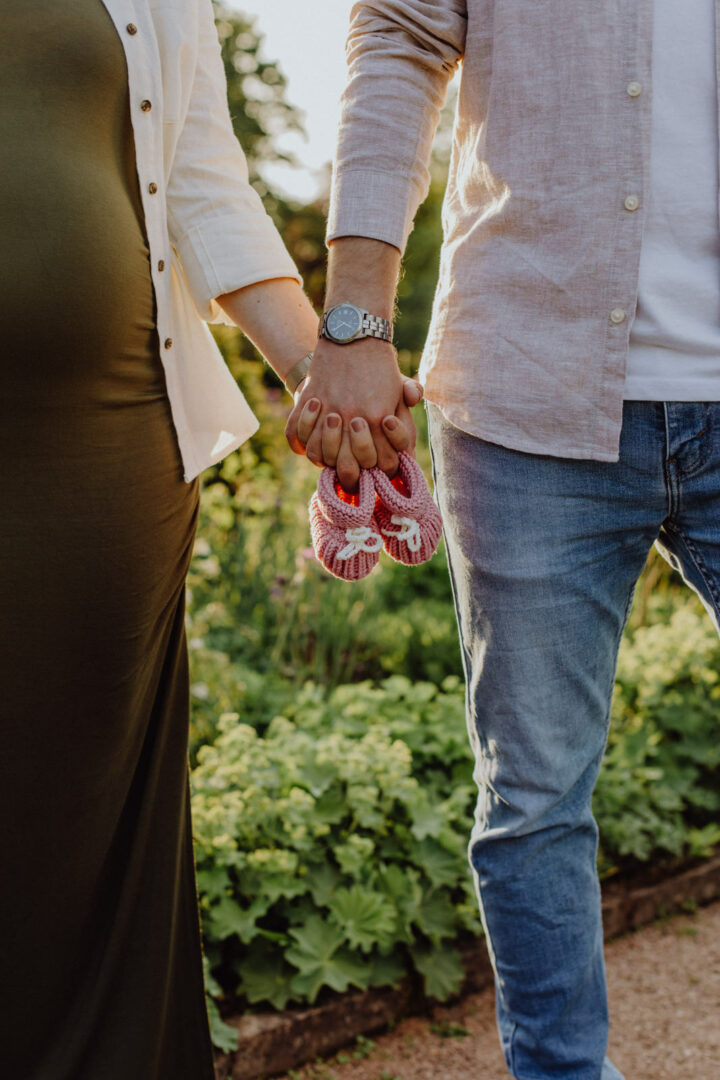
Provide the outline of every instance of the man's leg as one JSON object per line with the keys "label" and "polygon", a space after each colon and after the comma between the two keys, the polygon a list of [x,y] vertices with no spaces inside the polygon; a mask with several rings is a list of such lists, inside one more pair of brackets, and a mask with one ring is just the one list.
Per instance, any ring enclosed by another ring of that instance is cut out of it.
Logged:
{"label": "man's leg", "polygon": [[498,1024],[509,1071],[518,1080],[614,1080],[621,1074],[605,1059],[608,1025],[599,886],[596,871],[597,829],[591,813],[591,798],[606,741],[618,648],[637,579],[668,510],[663,470],[665,440],[663,407],[655,403],[626,403],[620,462],[581,461],[520,453],[471,437],[446,422],[437,408],[429,406],[431,446],[462,642],[468,692],[468,726],[475,757],[479,798],[470,854],[496,977]]}
{"label": "man's leg", "polygon": [[669,510],[656,546],[670,563],[681,572],[685,580],[699,595],[720,634],[720,402],[707,403],[665,403],[664,408],[666,427],[666,470],[669,499]]}

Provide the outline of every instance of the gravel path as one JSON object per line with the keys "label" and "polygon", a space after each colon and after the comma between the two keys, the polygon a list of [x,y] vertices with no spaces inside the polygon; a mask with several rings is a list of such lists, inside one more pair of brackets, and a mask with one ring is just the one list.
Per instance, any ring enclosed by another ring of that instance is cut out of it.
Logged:
{"label": "gravel path", "polygon": [[[712,1080],[720,1076],[720,903],[692,915],[673,918],[607,944],[606,953],[611,1012],[610,1055],[627,1080]],[[386,1035],[364,1042],[328,1061],[286,1075],[282,1080],[509,1080],[496,1036],[492,990],[468,997],[452,1007],[436,1009],[432,1017],[407,1019]]]}

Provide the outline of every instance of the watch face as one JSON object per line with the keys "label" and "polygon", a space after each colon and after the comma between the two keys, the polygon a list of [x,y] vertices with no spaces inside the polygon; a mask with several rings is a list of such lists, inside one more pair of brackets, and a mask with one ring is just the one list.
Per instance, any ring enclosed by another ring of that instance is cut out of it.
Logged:
{"label": "watch face", "polygon": [[352,340],[362,327],[362,315],[353,305],[343,304],[335,308],[328,316],[326,322],[326,328],[331,337],[341,342]]}

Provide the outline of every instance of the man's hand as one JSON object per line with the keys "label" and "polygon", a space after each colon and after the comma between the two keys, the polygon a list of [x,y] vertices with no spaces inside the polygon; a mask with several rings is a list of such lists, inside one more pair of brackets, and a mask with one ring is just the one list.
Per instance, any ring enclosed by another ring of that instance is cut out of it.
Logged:
{"label": "man's hand", "polygon": [[[394,348],[389,343],[368,336],[341,346],[322,336],[317,345],[309,374],[296,395],[296,402],[285,431],[294,452],[305,453],[313,463],[334,466],[345,490],[354,490],[361,469],[378,465],[389,475],[394,475],[398,467],[397,451],[415,448],[415,429],[406,402],[419,400],[414,383],[406,396],[406,381],[398,367]],[[391,244],[365,237],[349,236],[334,239],[329,245],[326,310],[346,301],[392,322],[395,294],[400,265],[400,251]]]}
{"label": "man's hand", "polygon": [[377,465],[392,477],[398,470],[398,450],[414,449],[416,432],[408,406],[420,400],[422,392],[417,383],[404,377],[398,368],[393,346],[375,339],[366,339],[347,345],[338,345],[321,338],[317,346],[308,376],[298,391],[295,404],[286,427],[286,437],[295,453],[304,454],[315,464],[336,467],[341,485],[347,490],[353,490],[357,485],[360,469]]}

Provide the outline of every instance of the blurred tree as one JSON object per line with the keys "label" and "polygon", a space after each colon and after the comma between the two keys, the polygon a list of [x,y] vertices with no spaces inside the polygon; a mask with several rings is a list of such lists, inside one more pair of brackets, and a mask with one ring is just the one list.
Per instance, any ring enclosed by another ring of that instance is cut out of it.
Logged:
{"label": "blurred tree", "polygon": [[396,320],[394,340],[401,357],[402,367],[415,370],[427,335],[438,273],[442,230],[441,214],[445,188],[445,179],[433,178],[428,196],[416,215],[414,227],[409,239],[403,263],[402,275],[398,290],[398,316]]}
{"label": "blurred tree", "polygon": [[264,59],[262,51],[263,39],[252,18],[231,10],[221,3],[214,3],[217,31],[220,39],[228,89],[228,102],[235,132],[247,156],[251,180],[263,196],[270,194],[258,167],[264,162],[291,161],[290,156],[278,149],[277,138],[290,131],[303,131],[299,111],[286,100],[286,79],[278,63]]}
{"label": "blurred tree", "polygon": [[452,142],[452,135],[457,95],[452,87],[441,116],[433,147],[433,154],[430,168],[431,182],[427,198],[418,210],[403,261],[403,271],[398,291],[398,316],[395,329],[395,341],[401,356],[401,364],[406,370],[416,369],[428,330],[438,275],[440,252],[443,237],[442,220],[442,208],[447,179]]}

